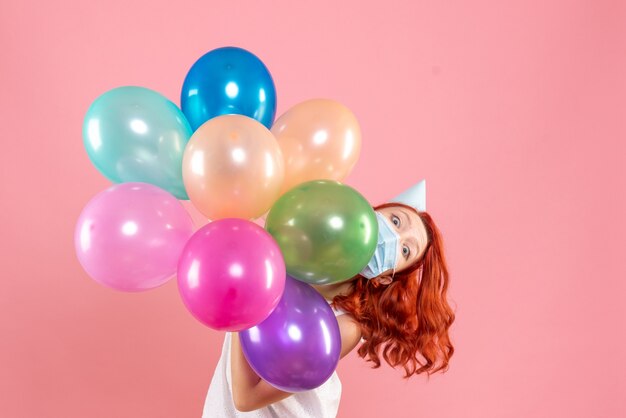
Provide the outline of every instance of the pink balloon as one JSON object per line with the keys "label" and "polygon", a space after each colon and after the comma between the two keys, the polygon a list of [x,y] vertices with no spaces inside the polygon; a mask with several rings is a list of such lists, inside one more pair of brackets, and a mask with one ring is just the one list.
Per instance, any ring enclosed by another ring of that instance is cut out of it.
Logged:
{"label": "pink balloon", "polygon": [[178,260],[184,246],[193,233],[195,228],[192,220],[180,202],[172,195],[159,187],[146,183],[130,182],[115,185],[96,195],[85,207],[79,217],[74,234],[75,248],[78,259],[85,271],[96,281],[117,290],[133,292],[150,289],[161,285],[173,277],[176,272]]}
{"label": "pink balloon", "polygon": [[250,221],[238,218],[225,218],[211,222],[198,230],[187,243],[180,258],[178,269],[178,283],[181,296],[186,306],[196,319],[209,327],[217,330],[240,331],[256,325],[268,317],[277,305],[284,291],[286,278],[286,270],[284,260],[279,247],[274,238],[261,227]]}

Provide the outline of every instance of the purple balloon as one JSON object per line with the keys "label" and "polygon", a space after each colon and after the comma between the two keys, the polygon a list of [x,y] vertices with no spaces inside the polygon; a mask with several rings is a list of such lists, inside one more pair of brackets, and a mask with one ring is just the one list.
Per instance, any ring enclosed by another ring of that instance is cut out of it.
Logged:
{"label": "purple balloon", "polygon": [[196,319],[211,328],[218,330],[239,331],[256,325],[268,317],[278,303],[284,291],[286,272],[284,260],[278,245],[272,236],[260,226],[248,220],[237,218],[226,218],[213,221],[199,229],[186,244],[178,263],[178,283],[181,296],[186,306]]}
{"label": "purple balloon", "polygon": [[191,218],[177,198],[166,191],[154,185],[140,182],[127,182],[112,186],[93,197],[83,209],[78,219],[74,233],[75,249],[78,260],[86,272],[97,282],[117,290],[130,292],[141,291],[158,287],[172,278],[176,272],[179,257],[187,241],[193,234],[195,227]]}
{"label": "purple balloon", "polygon": [[328,302],[313,288],[308,284],[287,276],[284,293],[276,308],[269,317],[258,325],[246,330],[239,332],[242,350],[250,365],[259,376],[278,389],[289,392],[298,392],[312,389],[321,385],[332,375],[338,363],[341,349],[341,337],[337,320]]}

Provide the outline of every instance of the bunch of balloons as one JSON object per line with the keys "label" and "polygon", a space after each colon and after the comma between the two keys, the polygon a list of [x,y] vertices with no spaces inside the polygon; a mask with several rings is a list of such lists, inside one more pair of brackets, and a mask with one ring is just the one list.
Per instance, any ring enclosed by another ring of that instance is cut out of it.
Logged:
{"label": "bunch of balloons", "polygon": [[[132,292],[156,288],[176,276],[181,299],[194,317],[209,328],[240,333],[242,348],[252,368],[270,384],[292,392],[316,388],[329,378],[338,363],[341,342],[337,321],[327,301],[308,284],[328,284],[346,281],[361,271],[373,255],[377,242],[378,226],[373,208],[359,192],[341,182],[355,166],[361,147],[360,126],[351,111],[336,101],[316,98],[296,105],[274,121],[276,109],[276,88],[267,67],[253,53],[237,47],[223,47],[208,52],[193,64],[183,82],[180,108],[162,95],[144,87],[128,86],[108,90],[93,102],[86,114],[83,129],[84,146],[93,165],[114,184],[91,199],[78,218],[74,237],[77,257],[86,272],[97,282],[117,290]],[[188,200],[211,221],[198,230],[179,200]],[[265,228],[251,221],[266,216]]]}

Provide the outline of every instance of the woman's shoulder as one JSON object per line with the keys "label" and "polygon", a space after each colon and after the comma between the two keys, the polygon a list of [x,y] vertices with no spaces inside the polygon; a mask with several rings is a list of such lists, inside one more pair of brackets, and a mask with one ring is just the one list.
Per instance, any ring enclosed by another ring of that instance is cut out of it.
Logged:
{"label": "woman's shoulder", "polygon": [[355,348],[361,340],[362,335],[360,326],[351,314],[347,313],[336,316],[339,327],[341,338],[341,353],[340,357],[342,358]]}

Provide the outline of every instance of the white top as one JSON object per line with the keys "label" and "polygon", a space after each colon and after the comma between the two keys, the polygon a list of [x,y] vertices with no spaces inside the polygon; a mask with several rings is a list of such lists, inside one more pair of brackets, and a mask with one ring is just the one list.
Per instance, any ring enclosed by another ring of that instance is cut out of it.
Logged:
{"label": "white top", "polygon": [[[335,370],[331,376],[324,384],[312,390],[296,393],[282,400],[251,412],[240,412],[235,408],[232,396],[231,357],[231,332],[226,332],[221,354],[212,379],[205,401],[202,418],[292,418],[335,418],[339,407],[342,385]],[[333,310],[336,316],[346,313],[342,310]]]}

